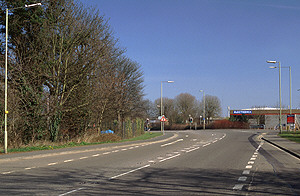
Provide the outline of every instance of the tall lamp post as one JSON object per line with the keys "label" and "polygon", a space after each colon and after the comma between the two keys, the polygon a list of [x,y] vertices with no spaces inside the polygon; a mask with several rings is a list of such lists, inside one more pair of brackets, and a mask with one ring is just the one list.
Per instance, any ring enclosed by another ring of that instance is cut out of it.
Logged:
{"label": "tall lamp post", "polygon": [[274,63],[272,64],[278,63],[279,67],[278,66],[279,70],[279,95],[280,109],[279,120],[280,134],[282,131],[282,115],[281,117],[282,113],[282,109],[281,96],[281,63],[278,61],[265,61],[268,63]]}
{"label": "tall lamp post", "polygon": [[22,7],[12,8],[10,9],[6,8],[6,22],[5,29],[6,27],[5,38],[5,104],[4,109],[5,113],[4,126],[4,153],[7,153],[7,117],[8,113],[7,104],[7,86],[8,80],[7,82],[8,69],[8,65],[7,61],[8,57],[7,58],[8,54],[8,14],[9,10],[22,9],[36,6],[40,6],[43,4],[39,3],[34,4],[26,5]]}
{"label": "tall lamp post", "polygon": [[[161,81],[161,106],[160,104],[161,110],[161,117],[162,117],[164,113],[163,108],[164,108],[163,105],[163,83],[174,83],[174,81]],[[164,136],[164,122],[161,121],[161,133],[162,131]]]}
{"label": "tall lamp post", "polygon": [[[289,70],[289,91],[290,105],[290,114],[292,114],[292,85],[291,76],[292,78],[291,73],[291,66],[281,66],[281,68],[288,68]],[[272,69],[278,68],[279,67],[273,66],[268,67]]]}
{"label": "tall lamp post", "polygon": [[203,111],[204,111],[203,114],[203,128],[205,131],[205,125],[206,121],[205,117],[206,119],[205,112],[205,94],[204,90],[200,90],[200,92],[203,92],[203,102],[204,100]]}

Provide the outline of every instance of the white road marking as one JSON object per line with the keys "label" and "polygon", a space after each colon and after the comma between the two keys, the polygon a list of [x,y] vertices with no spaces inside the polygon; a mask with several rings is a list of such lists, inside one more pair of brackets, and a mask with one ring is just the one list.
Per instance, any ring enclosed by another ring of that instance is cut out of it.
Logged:
{"label": "white road marking", "polygon": [[121,149],[121,151],[126,151],[128,149]]}
{"label": "white road marking", "polygon": [[114,152],[119,152],[119,150],[114,150],[116,151],[111,151]]}
{"label": "white road marking", "polygon": [[73,159],[69,159],[71,160],[65,160],[64,163],[71,162],[75,160]]}
{"label": "white road marking", "polygon": [[104,153],[102,154],[104,155],[112,153],[110,152],[106,152]]}
{"label": "white road marking", "polygon": [[238,181],[246,181],[247,179],[247,177],[243,176],[241,177],[239,177]]}
{"label": "white road marking", "polygon": [[30,170],[35,168],[37,167],[27,167],[29,168],[25,168],[25,170]]}
{"label": "white road marking", "polygon": [[244,185],[242,184],[236,184],[233,188],[233,190],[242,190],[242,189]]}
{"label": "white road marking", "polygon": [[208,143],[204,145],[202,146],[204,147],[210,145],[212,143]]}
{"label": "white road marking", "polygon": [[48,166],[55,165],[59,163],[57,162],[53,162],[55,163],[49,163]]}
{"label": "white road marking", "polygon": [[199,147],[197,147],[188,151],[185,152],[188,153],[195,150],[199,149]]}
{"label": "white road marking", "polygon": [[249,161],[248,164],[254,164],[254,161]]}
{"label": "white road marking", "polygon": [[96,154],[91,156],[96,157],[100,156],[100,154]]}
{"label": "white road marking", "polygon": [[78,188],[80,189],[73,190],[63,194],[58,195],[60,196],[64,196],[75,192],[81,190],[85,188]]}
{"label": "white road marking", "polygon": [[153,160],[151,160],[147,162],[151,163],[155,163],[155,161]]}
{"label": "white road marking", "polygon": [[180,141],[183,141],[183,139],[178,139],[178,140],[165,144],[161,145],[161,147],[167,146],[173,144],[174,144]]}
{"label": "white road marking", "polygon": [[253,157],[249,159],[252,160],[252,161],[257,159],[254,157]]}
{"label": "white road marking", "polygon": [[257,155],[253,155],[252,157],[257,157]]}
{"label": "white road marking", "polygon": [[245,175],[249,175],[250,174],[250,170],[244,170],[242,174]]}
{"label": "white road marking", "polygon": [[175,155],[171,157],[166,158],[159,161],[160,162],[162,162],[176,157],[180,155],[181,154],[176,154],[178,155]]}
{"label": "white road marking", "polygon": [[244,168],[251,169],[252,167],[252,165],[248,165]]}
{"label": "white road marking", "polygon": [[9,171],[7,172],[3,172],[2,174],[6,175],[4,174],[10,174],[14,172],[15,171]]}
{"label": "white road marking", "polygon": [[157,157],[157,159],[163,159],[163,157]]}
{"label": "white road marking", "polygon": [[80,159],[82,160],[83,159],[87,159],[89,157],[81,157]]}
{"label": "white road marking", "polygon": [[139,168],[132,170],[129,171],[115,176],[114,176],[109,179],[114,179],[128,174],[142,169],[150,166],[150,164],[143,166]]}

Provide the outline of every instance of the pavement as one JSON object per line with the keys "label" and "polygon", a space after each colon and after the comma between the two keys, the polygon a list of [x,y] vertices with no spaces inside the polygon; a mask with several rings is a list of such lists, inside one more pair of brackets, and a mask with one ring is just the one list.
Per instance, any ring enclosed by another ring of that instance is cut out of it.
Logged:
{"label": "pavement", "polygon": [[297,143],[281,137],[276,134],[278,134],[277,130],[276,132],[272,131],[273,132],[270,132],[265,135],[264,135],[262,139],[271,144],[278,147],[279,148],[283,150],[300,159],[300,143]]}

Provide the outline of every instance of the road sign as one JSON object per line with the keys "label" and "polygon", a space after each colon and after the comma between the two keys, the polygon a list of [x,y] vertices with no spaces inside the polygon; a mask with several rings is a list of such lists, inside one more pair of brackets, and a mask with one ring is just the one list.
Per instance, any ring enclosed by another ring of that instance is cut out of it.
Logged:
{"label": "road sign", "polygon": [[166,122],[167,120],[164,115],[163,115],[160,120],[162,122]]}

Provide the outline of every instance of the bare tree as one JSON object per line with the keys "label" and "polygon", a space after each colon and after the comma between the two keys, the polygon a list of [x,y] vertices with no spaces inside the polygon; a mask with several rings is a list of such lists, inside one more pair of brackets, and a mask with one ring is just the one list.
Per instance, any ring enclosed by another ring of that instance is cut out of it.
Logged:
{"label": "bare tree", "polygon": [[195,117],[197,112],[197,102],[195,96],[192,95],[188,93],[182,93],[175,97],[175,104],[179,115],[182,122],[183,122],[189,118],[189,114],[190,115],[193,117]]}
{"label": "bare tree", "polygon": [[[206,95],[205,98],[205,115],[208,120],[212,119],[210,118],[219,117],[221,114],[221,103],[218,97],[209,95]],[[203,108],[204,100],[202,100],[200,104],[200,108],[202,109],[202,116],[203,114]]]}

